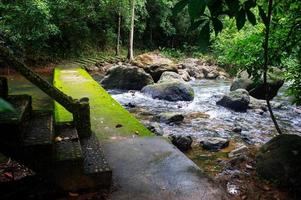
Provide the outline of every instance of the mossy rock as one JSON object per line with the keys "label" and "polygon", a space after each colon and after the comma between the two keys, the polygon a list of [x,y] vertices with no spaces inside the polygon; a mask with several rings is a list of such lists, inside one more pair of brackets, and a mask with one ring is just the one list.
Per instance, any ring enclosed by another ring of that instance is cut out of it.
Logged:
{"label": "mossy rock", "polygon": [[256,158],[257,163],[256,168],[257,173],[262,177],[275,183],[281,186],[288,187],[300,192],[301,190],[301,137],[297,135],[293,135],[283,134],[285,135],[280,135],[274,138],[264,145],[261,148]]}

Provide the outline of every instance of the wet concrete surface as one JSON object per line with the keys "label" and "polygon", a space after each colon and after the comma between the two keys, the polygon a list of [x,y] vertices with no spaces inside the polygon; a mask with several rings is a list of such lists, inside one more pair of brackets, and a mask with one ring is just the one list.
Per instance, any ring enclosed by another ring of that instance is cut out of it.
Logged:
{"label": "wet concrete surface", "polygon": [[175,147],[163,138],[159,137],[148,137],[116,140],[107,140],[103,142],[105,155],[113,171],[114,191],[111,197],[112,200],[123,200],[127,199],[136,200],[201,200],[214,200],[227,199],[226,195],[222,189],[202,172],[194,163]]}

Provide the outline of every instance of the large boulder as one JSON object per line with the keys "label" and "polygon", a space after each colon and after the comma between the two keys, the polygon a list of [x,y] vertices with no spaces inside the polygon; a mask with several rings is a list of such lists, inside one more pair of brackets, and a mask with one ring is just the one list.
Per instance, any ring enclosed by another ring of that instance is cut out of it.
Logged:
{"label": "large boulder", "polygon": [[163,73],[162,74],[159,80],[158,79],[158,83],[166,82],[175,81],[184,81],[182,77],[180,76],[182,75],[177,74],[177,73],[169,71],[167,71]]}
{"label": "large boulder", "polygon": [[[256,82],[252,80],[252,79],[246,71],[243,71],[235,78],[231,86],[230,90],[233,91],[237,89],[246,89],[252,97],[256,98],[257,99],[265,99],[265,87],[262,80]],[[282,71],[277,68],[274,68],[274,67],[269,69],[268,76],[268,87],[270,92],[269,93],[269,98],[270,100],[274,98],[277,94],[279,89],[283,86],[284,82],[283,78]]]}
{"label": "large boulder", "polygon": [[142,69],[135,66],[114,66],[107,72],[106,76],[102,79],[101,84],[107,89],[113,89],[118,88],[116,89],[136,90],[140,90],[145,86],[154,83],[153,78]]}
{"label": "large boulder", "polygon": [[168,82],[158,83],[154,84],[145,86],[142,90],[142,93],[146,94],[150,96],[155,99],[158,99],[170,101],[192,101],[194,98],[194,91],[192,87],[188,84],[184,82],[180,81],[170,81],[172,82]]}
{"label": "large boulder", "polygon": [[232,91],[227,95],[223,96],[216,104],[225,107],[229,108],[235,111],[239,111],[244,112],[248,109],[250,101],[250,97],[247,91],[243,89],[237,89],[239,90]]}
{"label": "large boulder", "polygon": [[297,191],[301,192],[301,137],[297,135],[291,135],[283,134],[285,135],[280,135],[274,138],[264,145],[261,148],[256,158],[256,170],[259,175],[264,178],[272,181],[282,186],[293,188]]}
{"label": "large boulder", "polygon": [[137,56],[133,62],[133,64],[139,67],[144,69],[146,72],[150,74],[155,82],[157,82],[160,78],[163,72],[168,71],[176,72],[178,71],[177,67],[172,60],[169,59],[165,57],[160,54],[156,53],[147,53]]}

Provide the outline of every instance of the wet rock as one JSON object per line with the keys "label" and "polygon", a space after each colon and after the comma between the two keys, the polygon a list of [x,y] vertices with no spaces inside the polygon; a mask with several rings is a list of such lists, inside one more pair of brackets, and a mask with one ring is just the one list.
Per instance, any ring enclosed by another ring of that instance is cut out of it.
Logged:
{"label": "wet rock", "polygon": [[189,84],[179,81],[171,81],[173,82],[168,82],[158,83],[150,85],[145,86],[142,90],[142,93],[146,94],[150,96],[155,99],[158,99],[170,101],[192,101],[194,98],[194,93],[193,89]]}
{"label": "wet rock", "polygon": [[160,125],[161,124],[154,122],[156,123],[152,123],[146,124],[146,127],[152,132],[156,135],[159,136],[163,136],[164,133]]}
{"label": "wet rock", "polygon": [[95,72],[99,70],[99,68],[97,66],[93,65],[85,65],[85,69],[89,72]]}
{"label": "wet rock", "polygon": [[242,144],[243,145],[241,145],[237,148],[231,151],[228,155],[229,158],[231,158],[239,156],[245,154],[247,152],[248,148],[247,146]]}
{"label": "wet rock", "polygon": [[262,115],[264,114],[264,111],[261,109],[256,109],[253,111],[257,114]]}
{"label": "wet rock", "polygon": [[[246,89],[252,97],[256,98],[257,99],[265,99],[265,88],[262,80],[257,83],[254,81],[252,79],[245,70],[239,74],[237,78],[234,79],[234,81],[231,86],[230,90],[233,91],[237,89]],[[269,94],[269,98],[270,100],[274,98],[277,94],[279,89],[283,86],[284,82],[283,78],[282,71],[276,68],[270,68],[269,72],[268,73],[268,80]]]}
{"label": "wet rock", "polygon": [[207,63],[201,60],[193,58],[188,58],[184,60],[183,60],[181,64],[180,64],[182,69],[184,69],[188,72],[190,76],[195,78],[198,79],[204,78],[211,79],[215,79],[219,78],[222,79],[227,79],[229,76],[223,69],[211,63]]}
{"label": "wet rock", "polygon": [[300,192],[301,190],[301,137],[297,135],[290,135],[285,134],[277,136],[261,147],[261,148],[256,158],[256,171],[260,176],[264,178],[272,181],[282,186],[292,188]]}
{"label": "wet rock", "polygon": [[161,123],[162,122],[169,124],[172,123],[178,123],[183,121],[184,120],[184,116],[180,113],[170,112],[165,112],[167,113],[162,113],[158,116]]}
{"label": "wet rock", "polygon": [[225,148],[229,146],[229,141],[228,139],[213,137],[209,137],[207,138],[203,138],[200,142],[200,144],[204,149],[212,151],[219,151],[221,149]]}
{"label": "wet rock", "polygon": [[235,111],[239,111],[244,112],[248,109],[250,101],[250,99],[249,95],[247,91],[243,89],[237,89],[239,90],[232,91],[227,95],[223,96],[216,104],[225,107],[229,108]]}
{"label": "wet rock", "polygon": [[136,105],[132,103],[128,103],[124,105],[125,107],[130,108],[135,108],[136,106]]}
{"label": "wet rock", "polygon": [[190,75],[189,74],[186,70],[181,69],[177,71],[179,72],[178,73],[184,81],[190,81],[191,79]]}
{"label": "wet rock", "polygon": [[172,144],[174,144],[177,148],[183,152],[187,151],[187,150],[191,149],[191,146],[193,141],[191,136],[177,136],[174,135],[170,136],[170,137]]}
{"label": "wet rock", "polygon": [[256,109],[258,110],[267,111],[266,101],[264,100],[260,100],[255,98],[251,96],[250,97],[250,101],[249,108],[252,109],[256,110]]}
{"label": "wet rock", "polygon": [[208,79],[217,79],[215,78],[219,77],[219,75],[218,71],[214,70],[215,71],[212,71],[206,74],[205,77]]}
{"label": "wet rock", "polygon": [[132,63],[135,65],[139,67],[144,69],[145,71],[146,72],[150,74],[155,82],[157,82],[160,78],[163,72],[168,71],[177,72],[178,70],[176,66],[173,61],[165,57],[158,53],[146,53],[136,57],[134,62]]}
{"label": "wet rock", "polygon": [[232,130],[232,132],[237,133],[241,133],[242,132],[242,128],[240,127],[234,127]]}
{"label": "wet rock", "polygon": [[138,90],[142,89],[142,88],[147,85],[155,83],[154,82],[151,76],[144,71],[143,69],[133,66],[117,66],[113,67],[109,70],[104,78],[101,82],[102,85],[107,89],[115,89]]}
{"label": "wet rock", "polygon": [[162,74],[158,82],[159,83],[174,81],[184,81],[180,75],[174,72],[167,71],[163,73]]}

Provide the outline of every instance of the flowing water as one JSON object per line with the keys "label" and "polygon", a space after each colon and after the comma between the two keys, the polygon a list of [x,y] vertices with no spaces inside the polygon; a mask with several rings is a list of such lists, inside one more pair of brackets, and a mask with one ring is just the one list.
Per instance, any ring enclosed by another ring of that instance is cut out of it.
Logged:
{"label": "flowing water", "polygon": [[[128,108],[128,110],[134,114],[145,124],[158,123],[165,135],[190,135],[197,139],[205,136],[209,137],[238,138],[249,144],[262,144],[268,141],[269,139],[277,134],[268,112],[261,114],[250,109],[246,112],[235,112],[229,109],[216,105],[216,101],[220,99],[223,94],[229,92],[231,83],[229,81],[215,80],[198,80],[190,82],[195,92],[195,99],[191,102],[170,102],[161,100],[153,99],[137,91],[129,91],[111,90],[109,91],[115,99]],[[279,92],[279,96],[273,100],[275,114],[279,120],[284,133],[288,133],[301,135],[301,115],[300,108],[290,105],[288,99],[284,94],[285,87]],[[180,112],[186,117],[183,123],[170,125],[157,121],[155,116],[163,112]],[[242,129],[241,133],[234,133],[233,130],[236,126]]]}
{"label": "flowing water", "polygon": [[[267,111],[261,115],[251,109],[244,113],[240,112],[235,112],[229,109],[216,105],[216,101],[220,99],[223,94],[229,92],[231,83],[229,81],[215,80],[196,80],[190,82],[195,92],[195,99],[191,102],[171,102],[151,98],[137,91],[130,91],[110,90],[109,93],[118,101],[123,105],[141,121],[146,124],[156,124],[160,126],[164,135],[168,135],[172,134],[179,135],[190,135],[197,139],[205,136],[210,137],[237,138],[241,139],[245,142],[251,144],[262,144],[268,141],[269,139],[277,134]],[[278,105],[274,110],[276,115],[284,132],[288,133],[301,135],[301,108],[291,105],[284,93],[286,88],[284,87],[275,99],[273,105]],[[17,75],[8,76],[10,94],[28,94],[33,96],[33,105],[34,109],[44,109],[48,110],[52,109],[53,103],[48,96],[22,77]],[[177,112],[181,113],[185,116],[184,123],[168,125],[157,120],[155,116],[164,112]],[[242,133],[234,133],[233,130],[236,127],[241,127]],[[44,77],[50,80],[50,75]]]}

